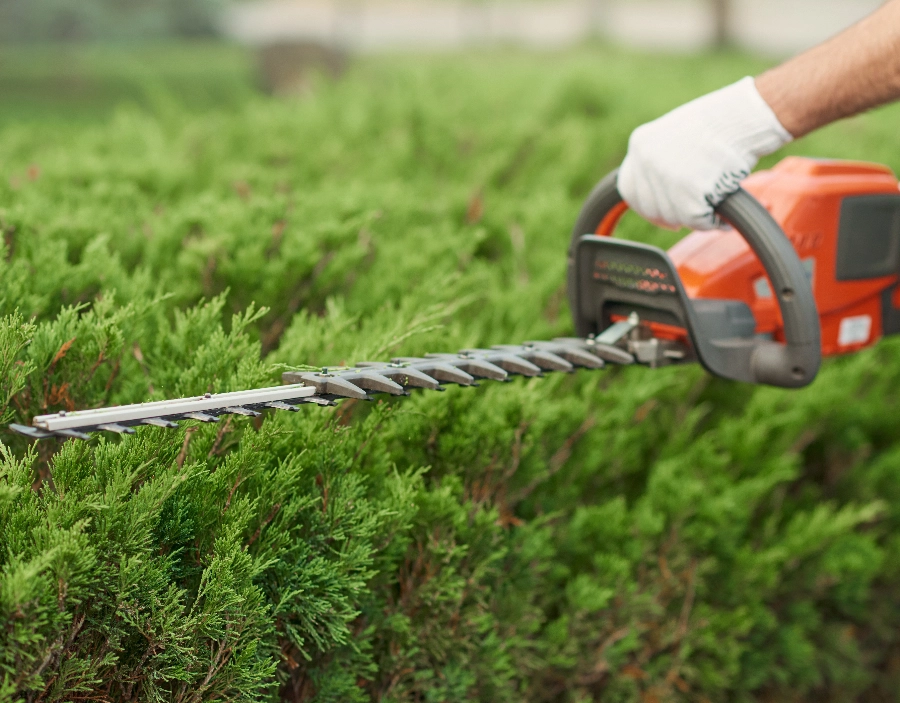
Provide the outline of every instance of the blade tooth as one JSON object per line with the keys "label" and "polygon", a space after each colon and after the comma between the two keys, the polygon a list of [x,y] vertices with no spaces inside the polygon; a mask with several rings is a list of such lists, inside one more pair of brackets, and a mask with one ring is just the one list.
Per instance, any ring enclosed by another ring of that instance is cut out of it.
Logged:
{"label": "blade tooth", "polygon": [[300,410],[298,406],[282,401],[273,401],[265,403],[265,406],[269,408],[281,410],[286,410],[292,412],[296,412]]}
{"label": "blade tooth", "polygon": [[545,371],[562,371],[567,372],[572,371],[574,367],[570,362],[558,355],[551,352],[540,349],[533,346],[525,345],[516,346],[512,345],[498,345],[497,348],[515,354],[532,362]]}
{"label": "blade tooth", "polygon": [[107,431],[119,434],[135,434],[135,429],[116,423],[105,423],[97,426],[97,430]]}
{"label": "blade tooth", "polygon": [[155,418],[148,418],[141,420],[141,424],[151,426],[166,428],[178,428],[179,426],[176,422],[157,417]]}
{"label": "blade tooth", "polygon": [[232,414],[245,416],[250,417],[258,417],[261,413],[251,409],[240,406],[231,406],[223,409],[223,413],[228,414]]}
{"label": "blade tooth", "polygon": [[554,353],[543,350],[534,350],[529,357],[532,361],[543,368],[567,372],[573,370],[573,366],[570,362]]}
{"label": "blade tooth", "polygon": [[461,386],[471,386],[475,384],[475,377],[470,373],[450,364],[446,364],[442,361],[433,361],[426,366],[420,366],[419,370],[430,375],[439,381],[449,383],[455,383]]}
{"label": "blade tooth", "polygon": [[367,391],[382,392],[394,395],[406,395],[402,386],[379,372],[354,369],[351,373],[341,374],[344,378],[355,385]]}
{"label": "blade tooth", "polygon": [[507,372],[528,377],[540,376],[542,372],[540,368],[526,359],[511,353],[497,349],[490,350],[474,349],[469,350],[463,350],[463,353],[479,357],[490,363],[495,364]]}
{"label": "blade tooth", "polygon": [[90,439],[90,436],[84,432],[72,429],[66,429],[62,430],[57,430],[53,432],[54,435],[63,437],[70,438],[78,439],[86,441]]}
{"label": "blade tooth", "polygon": [[507,372],[500,367],[485,360],[474,357],[469,357],[463,354],[426,354],[426,358],[430,358],[437,359],[444,363],[455,366],[472,375],[472,376],[501,381],[506,380],[508,376]]}
{"label": "blade tooth", "polygon": [[23,425],[15,423],[10,423],[9,428],[19,434],[36,439],[42,439],[54,436],[52,432],[46,431],[35,427]]}
{"label": "blade tooth", "polygon": [[500,364],[505,370],[521,375],[529,377],[533,377],[542,375],[542,371],[539,366],[524,358],[513,354],[503,354]]}
{"label": "blade tooth", "polygon": [[509,375],[503,368],[485,360],[479,359],[471,359],[464,365],[460,365],[460,368],[474,376],[478,377],[487,378],[492,380],[505,381]]}
{"label": "blade tooth", "polygon": [[286,383],[301,383],[315,388],[317,393],[321,395],[331,395],[339,397],[353,398],[362,400],[368,399],[368,395],[358,387],[334,374],[327,374],[312,372],[286,372],[281,376]]}
{"label": "blade tooth", "polygon": [[602,368],[605,362],[599,357],[573,345],[560,342],[526,342],[526,345],[531,345],[542,350],[556,354],[565,359],[574,365],[594,369]]}
{"label": "blade tooth", "polygon": [[302,384],[306,386],[317,386],[317,384],[309,382],[302,377],[308,374],[307,372],[295,371],[287,371],[282,373],[282,383],[286,385],[298,384]]}
{"label": "blade tooth", "polygon": [[475,377],[467,372],[452,365],[437,361],[432,361],[416,366],[419,370],[431,376],[441,383],[452,383],[463,386],[470,386],[475,384]]}
{"label": "blade tooth", "polygon": [[625,338],[626,336],[640,324],[640,320],[637,314],[632,312],[626,320],[621,320],[613,324],[598,334],[596,338],[600,343],[613,345]]}
{"label": "blade tooth", "polygon": [[192,412],[188,413],[185,413],[181,416],[185,419],[191,419],[206,423],[213,423],[218,422],[218,418],[203,412]]}
{"label": "blade tooth", "polygon": [[344,397],[348,397],[363,400],[368,399],[368,394],[354,383],[336,376],[325,379],[324,389],[324,393]]}
{"label": "blade tooth", "polygon": [[605,361],[598,356],[577,348],[567,347],[562,347],[559,354],[572,363],[576,365],[591,369],[598,369],[605,367]]}
{"label": "blade tooth", "polygon": [[418,371],[426,374],[441,383],[452,383],[463,386],[472,386],[475,382],[475,378],[461,369],[434,359],[429,359],[413,357],[398,357],[391,360],[395,363],[408,363]]}
{"label": "blade tooth", "polygon": [[333,407],[337,405],[334,401],[326,398],[315,396],[309,396],[297,400],[297,402],[302,403],[315,404],[321,406]]}
{"label": "blade tooth", "polygon": [[624,365],[632,364],[636,361],[633,355],[615,346],[598,342],[594,342],[591,346],[592,351],[599,357],[608,362]]}
{"label": "blade tooth", "polygon": [[634,357],[626,351],[616,346],[599,342],[593,339],[569,338],[557,338],[552,341],[567,344],[577,345],[581,348],[592,353],[607,362],[625,365],[634,363]]}
{"label": "blade tooth", "polygon": [[392,364],[385,362],[361,362],[356,365],[359,367],[377,369],[378,373],[395,381],[404,387],[424,388],[434,390],[439,389],[439,384],[432,378],[418,370],[407,364]]}
{"label": "blade tooth", "polygon": [[411,366],[387,369],[380,372],[384,374],[388,375],[403,386],[422,388],[433,390],[439,388],[439,383],[434,379],[417,369]]}

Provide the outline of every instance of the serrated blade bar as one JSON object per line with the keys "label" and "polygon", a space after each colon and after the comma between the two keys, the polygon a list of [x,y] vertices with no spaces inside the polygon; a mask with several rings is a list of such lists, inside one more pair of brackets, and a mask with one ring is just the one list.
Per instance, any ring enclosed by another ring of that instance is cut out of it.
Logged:
{"label": "serrated blade bar", "polygon": [[316,388],[293,385],[208,395],[172,400],[160,401],[98,409],[41,415],[34,417],[33,426],[38,429],[55,433],[69,429],[95,427],[107,424],[136,424],[155,419],[184,417],[191,413],[209,413],[213,411],[222,412],[225,408],[263,405],[268,402],[297,400],[315,395]]}
{"label": "serrated blade bar", "polygon": [[527,342],[521,345],[498,345],[488,349],[467,349],[455,354],[437,353],[419,357],[397,357],[388,362],[360,362],[357,366],[325,369],[320,372],[285,372],[282,379],[289,385],[81,411],[55,413],[36,416],[31,427],[12,424],[10,429],[36,439],[55,436],[88,439],[86,432],[100,430],[132,435],[134,424],[176,428],[178,420],[192,419],[204,422],[216,422],[219,415],[234,414],[256,417],[262,409],[297,410],[300,404],[334,405],[333,399],[352,398],[369,400],[369,393],[408,394],[407,388],[443,389],[442,384],[475,385],[476,378],[506,381],[509,375],[537,376],[546,371],[572,371],[575,367],[602,368],[605,363],[630,364],[636,360],[625,350],[606,341],[611,336],[600,335],[596,338],[558,338],[551,341]]}

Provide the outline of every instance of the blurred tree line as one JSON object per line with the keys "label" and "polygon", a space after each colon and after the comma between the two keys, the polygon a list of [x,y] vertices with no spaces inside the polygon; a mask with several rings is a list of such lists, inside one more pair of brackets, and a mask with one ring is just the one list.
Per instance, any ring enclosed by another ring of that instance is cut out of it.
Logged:
{"label": "blurred tree line", "polygon": [[171,37],[196,37],[214,35],[217,31],[217,17],[227,0],[0,0],[0,43],[149,39]]}

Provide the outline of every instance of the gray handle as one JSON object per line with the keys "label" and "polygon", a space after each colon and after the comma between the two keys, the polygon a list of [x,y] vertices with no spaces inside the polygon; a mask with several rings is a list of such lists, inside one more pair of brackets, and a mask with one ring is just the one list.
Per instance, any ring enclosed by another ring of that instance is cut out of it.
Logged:
{"label": "gray handle", "polygon": [[[761,262],[772,284],[784,324],[785,344],[761,340],[754,350],[751,362],[751,372],[756,382],[786,387],[801,387],[811,382],[817,373],[821,362],[820,323],[809,281],[796,252],[779,225],[759,202],[745,190],[739,189],[714,209],[742,235]],[[572,259],[575,245],[583,234],[594,233],[610,212],[623,202],[617,188],[617,171],[613,171],[600,181],[587,198],[573,230],[570,251],[569,290],[574,291]]]}

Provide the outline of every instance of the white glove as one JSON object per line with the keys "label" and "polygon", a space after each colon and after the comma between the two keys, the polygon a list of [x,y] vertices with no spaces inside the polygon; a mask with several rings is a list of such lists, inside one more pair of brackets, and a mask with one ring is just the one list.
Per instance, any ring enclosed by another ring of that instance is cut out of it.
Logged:
{"label": "white glove", "polygon": [[695,229],[714,229],[720,224],[712,208],[738,189],[741,181],[748,175],[761,156],[771,153],[792,140],[792,136],[781,124],[775,114],[759,93],[751,76],[685,104],[655,120],[639,127],[630,135],[628,152],[618,173],[618,190],[630,208],[649,221],[673,229],[685,226]]}

